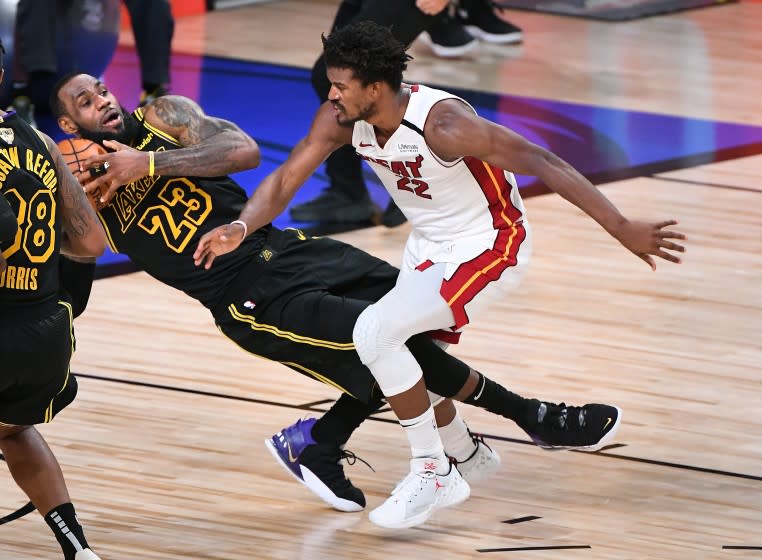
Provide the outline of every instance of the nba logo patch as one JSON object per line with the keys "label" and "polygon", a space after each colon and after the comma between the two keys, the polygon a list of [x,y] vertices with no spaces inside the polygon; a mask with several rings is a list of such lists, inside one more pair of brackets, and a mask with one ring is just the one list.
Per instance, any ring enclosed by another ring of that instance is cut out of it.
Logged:
{"label": "nba logo patch", "polygon": [[1,139],[8,144],[12,144],[14,142],[15,136],[13,129],[9,128],[0,128],[0,139]]}

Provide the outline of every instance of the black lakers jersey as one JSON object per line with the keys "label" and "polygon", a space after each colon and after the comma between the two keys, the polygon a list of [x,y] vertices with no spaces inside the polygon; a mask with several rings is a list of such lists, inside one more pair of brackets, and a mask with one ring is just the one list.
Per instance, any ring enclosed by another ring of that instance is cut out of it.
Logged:
{"label": "black lakers jersey", "polygon": [[[212,308],[224,293],[231,280],[255,255],[254,247],[263,244],[264,233],[258,231],[247,237],[237,250],[216,258],[213,267],[208,270],[195,266],[192,256],[202,235],[214,228],[237,219],[248,198],[244,190],[229,177],[146,176],[119,189],[106,207],[99,210],[99,216],[106,230],[108,241],[112,250],[126,255],[150,275],[198,300],[208,308]],[[159,152],[182,147],[177,140],[145,122],[142,107],[132,113],[141,125],[132,146],[138,150]]]}
{"label": "black lakers jersey", "polygon": [[2,246],[2,253],[7,262],[7,268],[0,276],[0,314],[10,310],[21,310],[49,302],[54,303],[58,300],[59,283],[58,264],[61,239],[61,220],[56,201],[56,194],[59,182],[55,165],[45,142],[32,127],[14,113],[10,113],[0,118],[0,191],[15,213],[18,225],[15,236]]}

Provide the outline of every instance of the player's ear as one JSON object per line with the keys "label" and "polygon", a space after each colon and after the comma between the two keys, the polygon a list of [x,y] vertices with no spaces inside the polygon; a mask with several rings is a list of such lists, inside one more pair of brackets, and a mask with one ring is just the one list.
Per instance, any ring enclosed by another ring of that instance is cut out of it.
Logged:
{"label": "player's ear", "polygon": [[78,132],[78,128],[73,121],[68,115],[63,115],[58,118],[57,122],[60,129],[64,132],[68,134],[75,134]]}
{"label": "player's ear", "polygon": [[383,82],[379,81],[375,82],[370,83],[370,89],[371,95],[375,98],[376,98],[380,95],[382,88]]}

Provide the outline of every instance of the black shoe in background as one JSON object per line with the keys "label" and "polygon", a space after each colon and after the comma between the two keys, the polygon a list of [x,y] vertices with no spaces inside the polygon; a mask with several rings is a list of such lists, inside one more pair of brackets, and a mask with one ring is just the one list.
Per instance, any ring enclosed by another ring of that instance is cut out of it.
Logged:
{"label": "black shoe in background", "polygon": [[22,95],[14,98],[8,110],[12,110],[16,112],[19,117],[35,128],[37,128],[37,124],[34,117],[34,106],[29,97]]}
{"label": "black shoe in background", "polygon": [[462,0],[458,12],[459,20],[474,37],[489,43],[503,44],[518,43],[523,41],[523,33],[520,28],[498,17],[494,10],[502,11],[501,7],[497,6],[490,0]]}
{"label": "black shoe in background", "polygon": [[381,224],[389,228],[398,227],[407,221],[407,218],[392,199],[389,203],[381,216]]}
{"label": "black shoe in background", "polygon": [[370,221],[376,213],[376,208],[368,197],[359,201],[353,201],[335,189],[327,188],[315,199],[293,206],[290,210],[290,215],[293,220],[303,222],[331,222],[335,223],[360,222]]}
{"label": "black shoe in background", "polygon": [[147,105],[154,101],[156,98],[169,94],[168,89],[163,84],[154,88],[149,91],[143,90],[141,93],[139,104],[138,106],[142,107]]}
{"label": "black shoe in background", "polygon": [[478,42],[475,37],[471,35],[461,23],[444,12],[429,29],[420,34],[420,39],[424,43],[438,56],[444,58],[453,58],[462,56],[471,52],[478,48]]}

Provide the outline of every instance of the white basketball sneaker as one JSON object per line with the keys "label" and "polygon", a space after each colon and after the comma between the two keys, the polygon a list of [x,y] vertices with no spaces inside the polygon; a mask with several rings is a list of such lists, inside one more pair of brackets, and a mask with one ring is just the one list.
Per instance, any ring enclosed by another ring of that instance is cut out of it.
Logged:
{"label": "white basketball sneaker", "polygon": [[470,484],[483,481],[494,475],[501,466],[501,460],[499,454],[485,443],[483,436],[469,432],[472,440],[475,446],[473,453],[466,459],[462,461],[454,461],[463,478]]}
{"label": "white basketball sneaker", "polygon": [[75,560],[101,560],[98,556],[88,548],[89,549],[85,549],[78,551],[75,555]]}
{"label": "white basketball sneaker", "polygon": [[430,458],[417,458],[410,461],[411,471],[396,487],[389,498],[380,506],[369,513],[369,520],[377,525],[388,528],[407,528],[422,524],[430,517],[435,510],[461,503],[470,496],[470,488],[457,469],[450,465],[447,475],[436,474],[436,472],[442,461]]}

